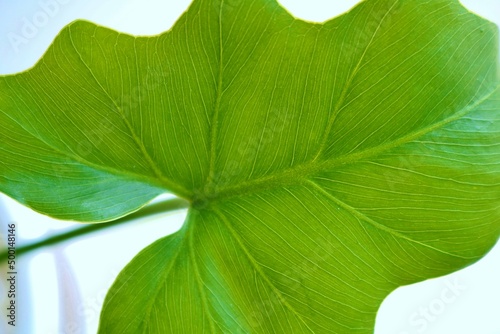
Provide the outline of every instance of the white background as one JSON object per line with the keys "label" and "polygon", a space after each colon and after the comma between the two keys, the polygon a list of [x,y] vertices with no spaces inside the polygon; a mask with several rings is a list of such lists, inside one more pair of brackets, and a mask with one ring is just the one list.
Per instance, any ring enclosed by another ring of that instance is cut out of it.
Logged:
{"label": "white background", "polygon": [[[21,294],[18,300],[21,308],[15,333],[72,334],[96,333],[99,313],[106,292],[118,273],[135,254],[159,237],[174,232],[182,223],[185,212],[175,214],[110,229],[105,232],[62,244],[58,247],[43,250],[23,258],[18,269],[21,274],[18,289]],[[385,300],[377,317],[376,334],[472,334],[500,334],[500,243],[480,262],[455,274],[398,289]],[[160,33],[168,29],[189,4],[190,0],[135,0],[119,1],[89,0],[85,1],[67,0],[0,0],[0,74],[14,73],[31,68],[41,56],[61,28],[75,19],[82,18],[129,33],[143,35]],[[76,223],[56,221],[35,213],[0,194],[0,233],[4,233],[7,222],[17,222],[19,236],[22,242],[32,241],[75,227]],[[323,21],[347,10],[360,1],[352,0],[281,0],[282,4],[297,17],[314,21]],[[500,0],[463,0],[463,5],[500,25]],[[11,43],[8,36],[13,33],[22,36],[26,21],[39,24],[22,44]],[[5,316],[0,312],[0,333],[13,332],[5,326]],[[0,285],[0,305],[5,302],[6,293]],[[0,278],[5,271],[5,267],[0,267]]]}

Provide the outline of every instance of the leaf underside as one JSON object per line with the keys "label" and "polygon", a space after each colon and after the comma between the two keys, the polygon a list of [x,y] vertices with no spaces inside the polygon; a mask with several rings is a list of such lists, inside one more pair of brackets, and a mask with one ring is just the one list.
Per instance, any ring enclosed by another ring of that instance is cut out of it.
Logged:
{"label": "leaf underside", "polygon": [[16,75],[0,77],[0,190],[33,209],[58,218],[92,222],[110,221],[137,210],[156,196],[167,191],[192,201],[183,229],[148,246],[122,272],[108,294],[101,317],[100,333],[373,333],[376,311],[385,297],[397,287],[455,271],[480,259],[498,240],[500,233],[500,100],[497,28],[469,12],[456,1],[366,0],[346,14],[320,25],[295,19],[274,0],[234,1],[196,0],[170,31],[154,37],[133,37],[86,22],[76,21],[64,29],[34,69]]}

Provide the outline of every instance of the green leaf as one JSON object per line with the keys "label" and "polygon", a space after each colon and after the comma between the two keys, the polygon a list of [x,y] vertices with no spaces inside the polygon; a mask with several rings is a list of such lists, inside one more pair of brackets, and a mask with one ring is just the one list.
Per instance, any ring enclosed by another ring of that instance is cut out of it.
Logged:
{"label": "green leaf", "polygon": [[497,27],[463,9],[458,1],[366,0],[346,14],[321,25],[294,19],[274,0],[236,1],[196,0],[170,31],[155,37],[131,37],[80,20],[65,28],[36,67],[22,74],[0,78],[0,190],[36,210],[59,218],[105,222],[135,211],[161,192],[171,192],[192,202],[184,229],[147,247],[124,269],[108,294],[101,318],[100,333],[372,333],[377,309],[385,297],[397,287],[453,272],[479,260],[500,237],[500,98]]}

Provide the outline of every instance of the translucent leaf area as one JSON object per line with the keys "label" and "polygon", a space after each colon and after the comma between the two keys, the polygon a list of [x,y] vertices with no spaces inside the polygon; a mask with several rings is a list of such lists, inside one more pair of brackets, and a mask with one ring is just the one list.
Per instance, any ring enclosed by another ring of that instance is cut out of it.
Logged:
{"label": "translucent leaf area", "polygon": [[155,37],[134,37],[80,20],[66,27],[37,65],[24,73],[0,77],[0,190],[28,207],[53,217],[90,222],[105,222],[135,212],[159,194],[168,192],[188,200],[192,204],[183,229],[148,246],[124,269],[108,294],[101,317],[100,333],[373,333],[376,312],[384,298],[397,287],[454,272],[480,259],[498,240],[500,233],[500,98],[497,27],[464,9],[457,0],[366,0],[344,15],[318,25],[294,18],[274,0],[234,1],[195,0],[171,30]]}

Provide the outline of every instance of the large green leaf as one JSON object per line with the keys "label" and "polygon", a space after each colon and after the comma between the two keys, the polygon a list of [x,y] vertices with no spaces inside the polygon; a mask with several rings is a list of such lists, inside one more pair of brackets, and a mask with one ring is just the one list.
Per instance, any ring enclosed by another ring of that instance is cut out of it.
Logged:
{"label": "large green leaf", "polygon": [[376,312],[383,299],[396,287],[453,272],[478,260],[495,244],[500,234],[500,89],[497,63],[498,39],[496,27],[464,9],[456,0],[367,0],[346,14],[321,25],[293,19],[275,0],[231,1],[195,0],[171,31],[155,37],[131,37],[80,20],[65,28],[36,67],[22,74],[0,78],[0,190],[36,210],[60,218],[103,222],[131,213],[165,190],[190,200],[191,206],[184,229],[147,247],[123,270],[107,297],[102,314],[100,333],[372,333]]}

